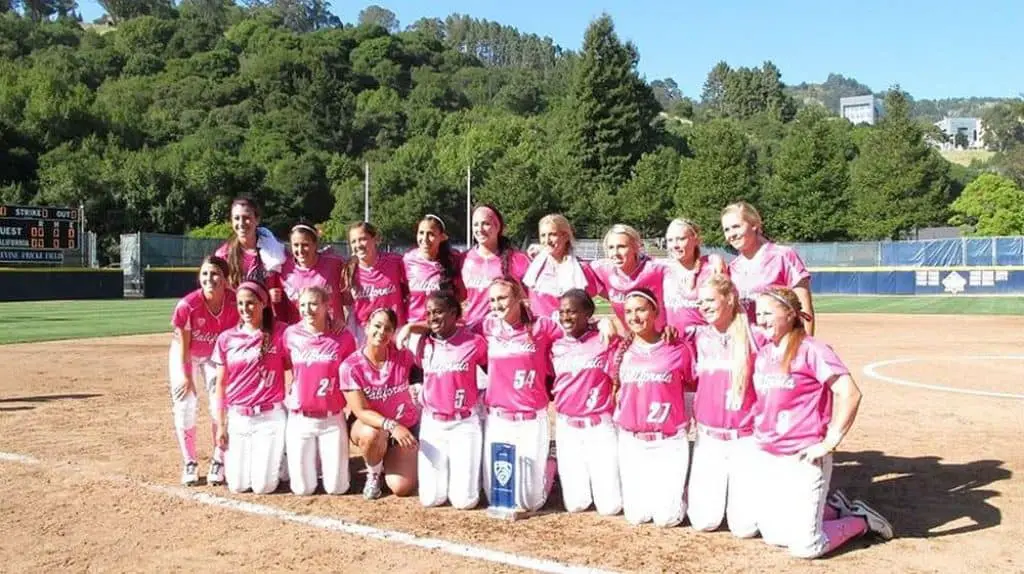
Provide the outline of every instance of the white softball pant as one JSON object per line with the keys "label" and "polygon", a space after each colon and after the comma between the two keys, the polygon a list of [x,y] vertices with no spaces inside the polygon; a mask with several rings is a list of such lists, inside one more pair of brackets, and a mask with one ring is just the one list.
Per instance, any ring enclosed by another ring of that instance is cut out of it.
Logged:
{"label": "white softball pant", "polygon": [[449,501],[454,508],[469,509],[476,507],[479,501],[482,437],[481,423],[476,413],[467,411],[463,417],[450,420],[437,420],[434,413],[425,409],[421,417],[417,469],[421,504],[428,507],[437,506]]}
{"label": "white softball pant", "polygon": [[285,439],[289,480],[292,492],[298,495],[310,495],[315,491],[317,484],[317,460],[319,455],[324,491],[328,494],[341,494],[348,491],[350,484],[349,463],[349,442],[347,426],[342,411],[326,416],[308,416],[300,412],[293,411],[287,415]]}
{"label": "white softball pant", "polygon": [[689,459],[689,443],[686,432],[682,431],[671,437],[665,437],[658,433],[634,433],[620,429],[618,435],[618,444],[624,515],[628,522],[636,524],[652,521],[656,526],[671,527],[681,523],[686,513],[685,489]]}
{"label": "white softball pant", "polygon": [[795,456],[781,456],[768,453],[758,448],[756,458],[756,470],[761,490],[757,514],[757,525],[765,542],[772,545],[786,547],[793,556],[804,558],[814,558],[822,555],[828,550],[828,541],[823,529],[823,517],[832,469],[832,454],[827,455],[818,463],[802,461]]}
{"label": "white softball pant", "polygon": [[[181,371],[180,356],[173,344],[169,359],[169,376],[173,418],[176,436],[184,463],[196,461],[195,430],[197,423],[199,389],[204,388],[206,392],[209,412],[212,419],[217,410],[216,395],[216,380],[217,366],[209,359],[191,359],[192,379],[196,387],[197,393],[190,393],[179,399],[175,398],[176,393],[185,383],[185,373]],[[213,458],[220,462],[224,455],[219,448],[215,448]],[[215,423],[211,421],[211,432],[215,436]]]}
{"label": "white softball pant", "polygon": [[598,513],[604,515],[613,515],[622,511],[622,493],[618,455],[618,443],[617,430],[609,415],[579,418],[558,414],[556,420],[555,436],[557,453],[557,465],[564,503],[568,512],[579,512],[585,510],[593,503]]}
{"label": "white softball pant", "polygon": [[228,488],[233,492],[243,492],[249,490],[258,494],[267,494],[275,491],[279,483],[282,463],[285,447],[286,414],[282,405],[278,402],[270,410],[251,414],[243,414],[234,407],[229,407],[227,415],[228,447],[226,452],[225,469],[225,476]]}
{"label": "white softball pant", "polygon": [[485,442],[483,452],[485,472],[483,482],[484,489],[488,502],[491,500],[491,487],[492,445],[496,443],[507,443],[515,446],[516,451],[515,474],[517,480],[515,502],[517,507],[529,511],[535,511],[542,507],[547,499],[549,482],[546,478],[549,454],[549,425],[546,408],[529,414],[533,419],[524,418],[513,420],[504,417],[517,415],[503,415],[491,410],[488,414],[484,426]]}
{"label": "white softball pant", "polygon": [[759,491],[759,482],[763,480],[755,468],[756,458],[759,450],[752,436],[736,437],[734,432],[729,437],[730,431],[711,429],[698,425],[687,494],[689,520],[694,529],[705,531],[715,531],[721,524],[723,518],[727,519],[729,529],[736,537],[749,538],[757,533],[757,510]]}

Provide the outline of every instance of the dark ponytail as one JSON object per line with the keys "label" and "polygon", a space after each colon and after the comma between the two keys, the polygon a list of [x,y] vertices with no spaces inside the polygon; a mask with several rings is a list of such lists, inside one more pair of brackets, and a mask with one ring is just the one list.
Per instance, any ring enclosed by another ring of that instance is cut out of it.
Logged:
{"label": "dark ponytail", "polygon": [[[358,278],[357,271],[359,263],[357,257],[350,253],[350,257],[345,266],[343,278],[344,278],[344,289],[350,290],[354,299],[356,296],[356,290],[358,286]],[[379,233],[376,227],[370,223],[365,221],[352,224],[348,227],[347,233],[349,234],[353,231],[358,230],[362,230],[375,239],[379,238]]]}
{"label": "dark ponytail", "polygon": [[[228,241],[227,262],[229,267],[228,280],[230,285],[235,288],[245,280],[246,273],[243,269],[244,263],[243,247],[239,241],[237,235],[233,232]],[[229,220],[230,218],[230,212],[237,204],[251,209],[257,218],[261,217],[260,209],[255,200],[248,197],[236,197],[232,202],[229,211]]]}

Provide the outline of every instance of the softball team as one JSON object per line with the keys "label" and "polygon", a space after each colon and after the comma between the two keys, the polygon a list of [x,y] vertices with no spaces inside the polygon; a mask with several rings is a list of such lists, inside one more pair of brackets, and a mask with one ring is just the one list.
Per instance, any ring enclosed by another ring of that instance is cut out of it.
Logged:
{"label": "softball team", "polygon": [[[664,234],[669,257],[657,261],[645,255],[641,237],[630,225],[614,224],[602,239],[605,257],[591,262],[577,258],[570,221],[554,213],[538,225],[540,244],[525,254],[512,247],[499,210],[484,204],[472,211],[473,246],[463,254],[452,249],[444,219],[427,213],[416,225],[417,247],[401,256],[380,252],[378,231],[365,221],[348,228],[349,261],[323,251],[316,228],[299,223],[290,230],[290,257],[259,223],[259,209],[248,199],[231,204],[232,237],[199,268],[200,288],[178,302],[172,320],[175,335],[169,357],[175,429],[183,459],[182,483],[198,484],[195,430],[197,376],[209,387],[216,443],[207,482],[226,482],[231,491],[273,492],[279,484],[278,468],[287,455],[290,490],[300,495],[349,491],[349,448],[357,448],[365,464],[364,498],[418,495],[422,505],[470,509],[491,498],[492,448],[514,445],[515,505],[523,512],[544,507],[557,472],[566,511],[623,514],[628,522],[670,527],[687,520],[695,530],[716,531],[724,520],[735,537],[755,537],[806,559],[821,556],[868,532],[891,539],[892,525],[865,503],[828,490],[833,453],[854,422],[861,395],[848,370],[828,345],[815,339],[810,274],[794,250],[768,241],[758,211],[742,201],[722,209],[722,233],[739,254],[727,265],[721,257],[702,255],[700,229],[687,219],[673,219]],[[596,324],[594,295],[609,300],[615,319]],[[549,402],[553,407],[557,461],[549,457]]]}

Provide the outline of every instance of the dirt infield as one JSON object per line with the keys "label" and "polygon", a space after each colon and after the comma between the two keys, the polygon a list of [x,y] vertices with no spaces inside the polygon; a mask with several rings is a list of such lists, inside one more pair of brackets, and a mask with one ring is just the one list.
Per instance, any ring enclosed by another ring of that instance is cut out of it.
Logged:
{"label": "dirt infield", "polygon": [[[726,532],[699,535],[686,526],[666,530],[627,525],[622,517],[602,518],[591,512],[571,516],[561,512],[558,497],[547,505],[551,512],[512,524],[490,520],[484,511],[422,510],[415,500],[387,497],[369,504],[359,495],[362,479],[357,475],[350,495],[298,498],[282,491],[270,496],[231,495],[223,488],[200,487],[188,490],[290,511],[308,523],[313,516],[335,518],[424,538],[437,538],[478,549],[614,571],[711,572],[787,571],[882,572],[1024,572],[1024,400],[948,392],[883,382],[863,375],[863,367],[880,361],[914,358],[922,360],[878,366],[877,373],[904,381],[963,390],[1024,395],[1024,359],[970,359],[979,356],[1021,356],[1024,340],[1024,317],[821,315],[819,335],[831,342],[853,371],[866,395],[856,425],[836,456],[833,486],[868,500],[893,521],[898,538],[886,543],[860,541],[828,558],[809,563],[790,558],[756,540],[737,541]],[[0,454],[0,517],[4,525],[0,571],[169,571],[195,568],[208,571],[363,570],[414,572],[512,571],[517,568],[385,540],[340,532],[325,527],[246,513],[175,495],[180,470],[165,379],[167,335],[0,347],[0,452],[32,458],[19,460]],[[200,453],[209,454],[210,436],[201,432]],[[204,407],[199,429],[209,427]]]}

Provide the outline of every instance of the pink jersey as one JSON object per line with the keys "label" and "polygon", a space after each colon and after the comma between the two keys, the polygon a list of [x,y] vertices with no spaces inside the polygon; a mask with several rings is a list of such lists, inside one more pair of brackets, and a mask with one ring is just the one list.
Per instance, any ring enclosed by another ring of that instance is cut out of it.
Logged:
{"label": "pink jersey", "polygon": [[405,324],[406,319],[405,288],[406,278],[402,258],[396,254],[388,253],[380,253],[373,267],[356,266],[354,285],[348,290],[347,298],[353,302],[353,314],[358,325],[365,325],[371,313],[378,308],[391,308],[399,318],[397,328]]}
{"label": "pink jersey", "polygon": [[754,301],[757,295],[774,286],[794,287],[803,280],[809,278],[810,274],[797,252],[790,247],[766,241],[752,258],[748,259],[739,255],[729,263],[730,275],[746,307],[751,323],[755,322],[755,308]]}
{"label": "pink jersey", "polygon": [[204,359],[211,356],[218,336],[223,332],[238,325],[239,319],[234,291],[226,290],[221,310],[216,314],[212,313],[206,303],[201,289],[197,289],[184,297],[177,303],[172,314],[171,323],[172,327],[190,332],[190,356],[195,359]]}
{"label": "pink jersey", "polygon": [[667,324],[674,327],[681,332],[688,327],[696,325],[702,325],[706,323],[698,307],[699,287],[714,274],[708,262],[708,256],[701,256],[700,261],[700,267],[699,272],[695,274],[674,260],[665,260],[660,263],[666,267],[663,282],[664,310]]}
{"label": "pink jersey", "polygon": [[[249,274],[256,264],[256,250],[243,249],[242,254],[242,260],[243,268],[241,271],[244,279]],[[283,297],[281,302],[272,305],[275,317],[282,321],[287,321],[290,315],[289,304],[286,298]],[[268,289],[282,288],[280,274],[278,271],[266,272],[266,278],[263,285]],[[229,241],[224,243],[215,251],[215,255],[221,257],[230,264],[229,253],[231,242]]]}
{"label": "pink jersey", "polygon": [[[695,374],[698,381],[695,399],[694,412],[696,421],[706,426],[719,429],[750,430],[753,424],[753,406],[756,400],[754,385],[749,381],[741,404],[738,409],[730,410],[728,401],[734,365],[732,357],[732,338],[726,333],[721,333],[711,325],[703,325],[695,328],[694,340],[696,351]],[[757,352],[766,342],[766,337],[758,330],[752,330],[751,339],[748,343],[750,348],[750,374],[753,375],[753,364]]]}
{"label": "pink jersey", "polygon": [[477,368],[487,366],[487,342],[483,337],[461,327],[446,341],[429,336],[415,336],[410,339],[410,348],[414,350],[416,362],[424,371],[423,394],[423,403],[430,410],[443,415],[464,414],[473,410],[478,402]]}
{"label": "pink jersey", "polygon": [[646,288],[654,293],[659,305],[659,311],[656,323],[656,327],[660,330],[666,325],[666,314],[664,306],[663,284],[667,267],[663,264],[652,259],[646,259],[641,262],[639,267],[630,276],[624,275],[609,259],[601,259],[592,264],[593,271],[600,283],[600,295],[609,300],[613,311],[620,320],[625,321],[625,297],[629,291],[638,288]]}
{"label": "pink jersey", "polygon": [[553,342],[562,336],[563,331],[554,321],[546,317],[537,317],[529,327],[522,326],[513,327],[500,318],[488,317],[479,326],[480,332],[485,335],[488,345],[488,366],[489,384],[486,396],[486,405],[510,412],[538,411],[548,405],[547,380],[551,373],[550,352]]}
{"label": "pink jersey", "polygon": [[339,333],[312,333],[304,323],[298,323],[287,328],[285,332],[285,342],[288,350],[293,372],[293,381],[286,403],[289,408],[314,413],[339,412],[347,405],[340,389],[338,372],[342,362],[355,351],[356,346],[354,337],[346,331]]}
{"label": "pink jersey", "polygon": [[[430,293],[438,290],[444,277],[444,270],[439,262],[426,259],[417,248],[405,253],[402,258],[405,276],[407,280],[407,320],[411,322],[426,320],[426,302]],[[453,264],[457,270],[459,263],[459,254],[453,251]],[[460,288],[460,280],[456,278],[454,287],[458,292]]]}
{"label": "pink jersey", "polygon": [[785,374],[781,364],[783,350],[769,341],[757,354],[754,372],[754,379],[757,401],[754,406],[754,425],[755,437],[763,449],[773,454],[791,455],[824,439],[831,418],[833,398],[829,380],[833,377],[849,374],[848,370],[829,345],[808,336],[801,344],[791,364],[791,374]]}
{"label": "pink jersey", "polygon": [[[533,286],[529,290],[529,304],[532,312],[536,315],[556,319],[560,305],[560,297],[572,287],[571,283],[567,285],[564,278],[569,273],[548,261],[541,269]],[[592,298],[599,293],[599,280],[592,270],[589,262],[579,261],[575,264],[580,266],[583,277],[586,281],[585,290]],[[564,261],[562,265],[573,264]]]}
{"label": "pink jersey", "polygon": [[616,340],[609,344],[605,343],[596,329],[587,330],[579,339],[566,334],[554,343],[551,350],[554,375],[553,393],[555,406],[558,413],[572,417],[580,417],[613,413],[614,404],[612,393],[612,376],[613,363],[620,341]]}
{"label": "pink jersey", "polygon": [[264,331],[251,331],[246,327],[236,327],[222,333],[217,339],[212,357],[215,364],[226,366],[225,387],[225,405],[251,407],[279,403],[284,400],[285,382],[285,371],[291,368],[284,337],[286,326],[282,323],[275,323],[266,348],[262,351]]}
{"label": "pink jersey", "polygon": [[311,268],[300,267],[291,257],[283,264],[281,275],[281,282],[288,304],[287,322],[294,324],[301,320],[298,307],[300,294],[307,287],[322,287],[327,291],[330,297],[330,312],[333,317],[343,317],[343,305],[341,287],[341,283],[344,266],[344,262],[340,257],[329,255],[319,254],[315,263]]}
{"label": "pink jersey", "polygon": [[[480,323],[490,315],[489,288],[494,279],[501,277],[502,273],[501,257],[495,255],[486,258],[480,255],[477,249],[471,249],[463,255],[461,271],[461,277],[466,290],[466,300],[463,307],[463,320],[466,325],[472,326]],[[529,258],[523,253],[513,249],[508,255],[508,274],[519,280],[523,278],[530,264]]]}
{"label": "pink jersey", "polygon": [[379,369],[372,364],[361,350],[348,357],[341,366],[341,386],[343,391],[363,391],[371,409],[386,417],[395,420],[409,429],[419,423],[420,413],[413,400],[410,391],[410,370],[414,361],[412,353],[405,349],[401,350],[391,347],[388,351],[388,357]]}
{"label": "pink jersey", "polygon": [[622,429],[632,432],[659,432],[672,436],[688,428],[684,399],[684,385],[693,379],[691,354],[687,345],[680,343],[670,344],[662,340],[650,345],[636,338],[623,355],[619,372],[620,396],[614,418]]}

